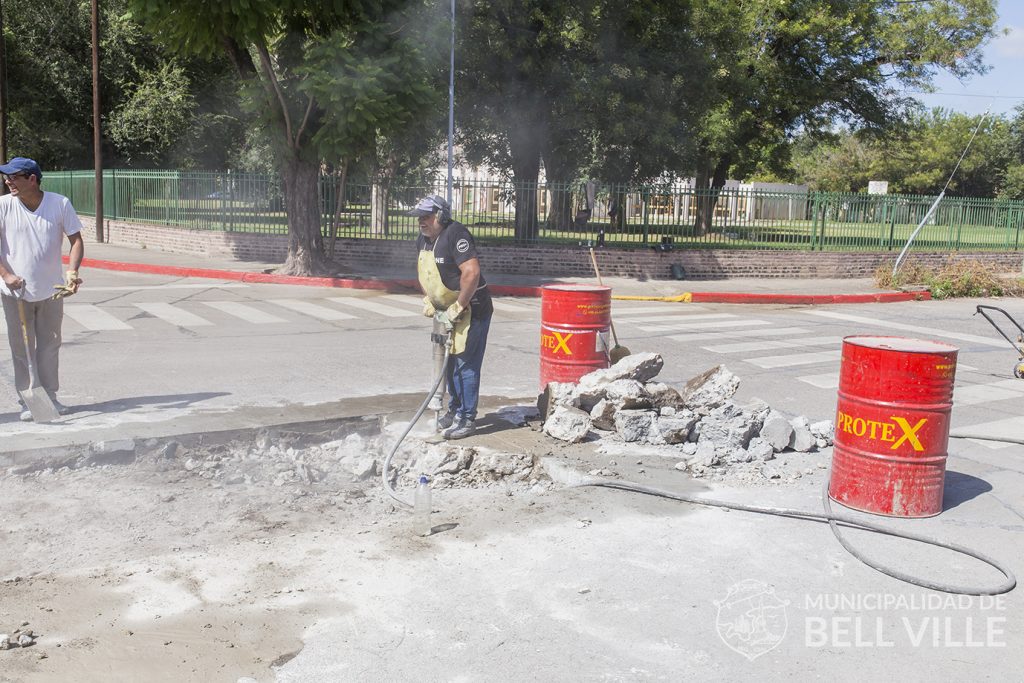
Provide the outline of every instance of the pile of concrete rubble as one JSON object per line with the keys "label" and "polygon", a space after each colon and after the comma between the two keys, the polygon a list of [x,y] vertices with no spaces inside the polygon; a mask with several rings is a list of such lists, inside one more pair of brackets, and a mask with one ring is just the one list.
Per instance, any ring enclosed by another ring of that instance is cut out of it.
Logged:
{"label": "pile of concrete rubble", "polygon": [[695,377],[679,390],[654,380],[665,364],[660,354],[642,353],[628,356],[609,368],[588,373],[577,383],[549,383],[538,401],[544,434],[569,443],[598,439],[617,439],[624,443],[671,447],[667,452],[681,458],[675,468],[700,476],[730,470],[743,474],[758,474],[769,479],[782,478],[787,472],[780,472],[777,464],[764,466],[783,452],[809,453],[832,445],[835,427],[831,421],[811,422],[804,416],[788,416],[757,399],[744,406],[731,401],[741,380],[724,366],[717,366]]}

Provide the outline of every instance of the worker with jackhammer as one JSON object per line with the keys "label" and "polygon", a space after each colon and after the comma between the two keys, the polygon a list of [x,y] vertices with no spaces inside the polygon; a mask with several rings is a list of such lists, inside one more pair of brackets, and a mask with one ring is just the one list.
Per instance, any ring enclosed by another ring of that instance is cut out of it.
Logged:
{"label": "worker with jackhammer", "polygon": [[438,427],[446,439],[462,439],[474,433],[479,396],[481,371],[493,309],[493,304],[482,273],[473,237],[465,226],[453,220],[448,202],[438,194],[422,198],[408,214],[419,219],[420,234],[417,241],[418,257],[417,266],[418,280],[425,296],[423,314],[441,323],[452,337],[452,348],[446,371],[446,381],[450,399],[447,413],[438,418]]}

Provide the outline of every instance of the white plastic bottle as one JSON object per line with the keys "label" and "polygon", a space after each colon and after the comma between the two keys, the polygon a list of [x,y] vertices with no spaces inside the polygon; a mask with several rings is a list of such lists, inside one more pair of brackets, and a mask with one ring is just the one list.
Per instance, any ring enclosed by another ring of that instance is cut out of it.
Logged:
{"label": "white plastic bottle", "polygon": [[431,488],[428,479],[426,475],[421,475],[415,492],[414,501],[414,527],[416,535],[425,536],[429,536],[432,532],[431,514],[432,502]]}

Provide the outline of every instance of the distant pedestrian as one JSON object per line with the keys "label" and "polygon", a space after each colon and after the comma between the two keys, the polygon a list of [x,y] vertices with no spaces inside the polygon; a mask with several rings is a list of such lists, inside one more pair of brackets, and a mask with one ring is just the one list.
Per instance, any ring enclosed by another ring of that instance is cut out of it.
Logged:
{"label": "distant pedestrian", "polygon": [[[76,293],[82,283],[78,271],[84,255],[81,222],[69,200],[60,194],[41,190],[42,173],[38,164],[31,159],[15,157],[0,169],[10,194],[0,197],[0,296],[5,316],[17,390],[22,391],[31,387],[26,353],[32,354],[40,385],[46,390],[60,414],[67,414],[68,408],[57,401],[59,354],[62,339],[63,299]],[[23,299],[30,347],[25,349],[18,309],[18,299]],[[69,268],[65,272],[62,267],[62,247],[65,234],[70,242]],[[23,402],[20,420],[29,421],[33,417]]]}
{"label": "distant pedestrian", "polygon": [[420,235],[417,241],[418,254],[417,269],[419,283],[425,295],[424,314],[435,318],[453,332],[453,347],[447,368],[447,385],[450,396],[448,412],[437,421],[446,439],[459,439],[471,435],[475,430],[479,396],[481,371],[493,309],[493,304],[482,273],[473,237],[465,226],[452,220],[448,202],[442,196],[432,195],[421,200],[409,214],[419,219]]}

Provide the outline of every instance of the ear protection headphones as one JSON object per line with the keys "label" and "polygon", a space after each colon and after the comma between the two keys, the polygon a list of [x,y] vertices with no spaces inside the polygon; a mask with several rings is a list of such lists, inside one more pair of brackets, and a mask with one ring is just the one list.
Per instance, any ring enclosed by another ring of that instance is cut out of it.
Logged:
{"label": "ear protection headphones", "polygon": [[445,199],[439,195],[433,195],[431,198],[433,205],[439,213],[439,219],[442,224],[446,226],[453,222],[451,216],[451,211],[450,207]]}

